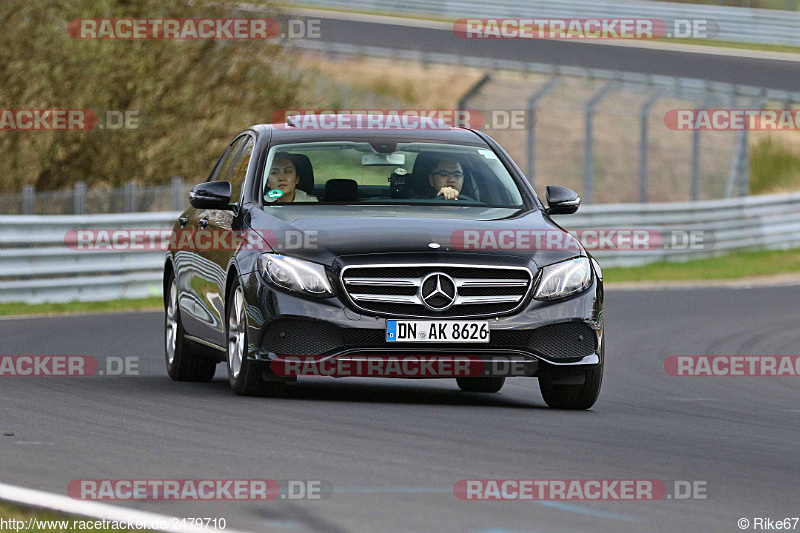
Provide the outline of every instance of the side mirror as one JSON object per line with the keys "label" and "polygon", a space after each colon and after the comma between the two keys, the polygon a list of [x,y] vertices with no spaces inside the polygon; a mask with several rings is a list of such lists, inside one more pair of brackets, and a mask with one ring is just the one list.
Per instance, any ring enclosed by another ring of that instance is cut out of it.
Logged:
{"label": "side mirror", "polygon": [[577,192],[565,187],[555,186],[546,186],[546,198],[548,206],[546,214],[572,214],[576,212],[580,205],[580,198]]}
{"label": "side mirror", "polygon": [[189,196],[190,204],[194,207],[200,209],[209,209],[232,210],[230,202],[232,191],[231,183],[227,181],[214,181],[210,182],[205,182],[197,185],[190,191]]}

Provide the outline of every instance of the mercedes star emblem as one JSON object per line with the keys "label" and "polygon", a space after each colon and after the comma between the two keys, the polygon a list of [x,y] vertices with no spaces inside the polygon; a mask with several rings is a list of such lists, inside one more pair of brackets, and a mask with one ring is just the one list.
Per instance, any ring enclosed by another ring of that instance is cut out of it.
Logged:
{"label": "mercedes star emblem", "polygon": [[430,309],[436,311],[443,311],[449,308],[455,303],[457,296],[457,290],[455,281],[449,275],[439,272],[428,274],[423,280],[420,286],[420,297],[424,305]]}

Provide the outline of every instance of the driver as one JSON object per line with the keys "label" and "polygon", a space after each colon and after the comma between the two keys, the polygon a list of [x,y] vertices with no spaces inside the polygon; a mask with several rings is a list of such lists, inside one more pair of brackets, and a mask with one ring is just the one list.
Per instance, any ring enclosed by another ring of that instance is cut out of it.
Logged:
{"label": "driver", "polygon": [[433,168],[429,176],[429,182],[435,192],[434,197],[442,195],[447,200],[457,200],[464,183],[464,174],[463,169],[460,163],[453,159],[441,159]]}
{"label": "driver", "polygon": [[296,171],[296,165],[289,159],[282,155],[278,155],[273,161],[268,175],[267,186],[268,190],[278,189],[284,193],[278,198],[277,202],[318,202],[317,197],[309,194],[302,190],[296,188],[300,178]]}

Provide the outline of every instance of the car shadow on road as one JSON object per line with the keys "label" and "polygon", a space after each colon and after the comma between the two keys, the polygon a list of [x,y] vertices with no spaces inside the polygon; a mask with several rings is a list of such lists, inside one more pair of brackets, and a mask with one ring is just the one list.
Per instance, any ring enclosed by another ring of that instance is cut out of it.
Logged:
{"label": "car shadow on road", "polygon": [[341,379],[327,378],[301,378],[296,382],[288,384],[284,393],[278,397],[239,397],[231,390],[227,379],[218,376],[210,383],[174,382],[167,377],[147,375],[136,378],[105,378],[101,382],[113,389],[125,388],[129,393],[131,386],[147,389],[148,393],[159,395],[171,394],[183,398],[199,395],[233,401],[290,402],[304,401],[424,405],[452,405],[503,408],[548,409],[541,399],[531,400],[530,396],[520,397],[508,384],[528,380],[527,386],[538,388],[537,380],[530,378],[519,378],[507,381],[504,389],[498,393],[473,393],[459,390],[454,379],[386,379],[364,378]]}
{"label": "car shadow on road", "polygon": [[[534,403],[527,399],[514,398],[511,392],[487,393],[472,393],[459,390],[454,379],[421,380],[405,379],[369,379],[369,383],[358,379],[345,380],[329,378],[302,379],[289,384],[282,396],[275,398],[259,398],[266,401],[312,401],[393,404],[455,405],[468,406],[547,409],[544,404]],[[234,395],[226,380],[216,379],[210,386],[230,395]],[[532,379],[530,385],[537,387],[536,381]]]}
{"label": "car shadow on road", "polygon": [[365,378],[338,379],[330,378],[302,378],[296,382],[288,384],[284,393],[277,397],[250,397],[238,396],[231,390],[227,379],[218,375],[210,383],[184,382],[175,382],[164,376],[148,375],[135,378],[104,377],[94,382],[95,386],[120,393],[136,392],[159,396],[173,396],[172,402],[179,402],[200,396],[218,401],[259,402],[334,402],[421,405],[462,406],[551,410],[538,395],[532,399],[529,392],[519,390],[520,386],[538,388],[538,384],[534,378],[519,378],[508,380],[503,390],[498,393],[473,393],[459,390],[454,379],[387,379]]}

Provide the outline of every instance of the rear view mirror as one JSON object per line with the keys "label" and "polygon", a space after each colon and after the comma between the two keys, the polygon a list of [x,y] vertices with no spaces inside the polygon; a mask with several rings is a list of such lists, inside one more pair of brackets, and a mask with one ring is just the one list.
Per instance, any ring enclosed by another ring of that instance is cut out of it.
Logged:
{"label": "rear view mirror", "polygon": [[546,186],[546,198],[548,206],[546,210],[547,214],[571,214],[576,212],[580,205],[580,198],[577,192],[565,187],[555,186]]}
{"label": "rear view mirror", "polygon": [[230,202],[232,191],[231,183],[227,181],[213,181],[199,184],[194,187],[189,194],[190,204],[194,207],[200,209],[213,209],[228,210],[232,209]]}
{"label": "rear view mirror", "polygon": [[405,162],[405,155],[401,153],[399,154],[392,153],[386,154],[378,153],[380,154],[368,154],[362,156],[362,166],[402,166]]}

